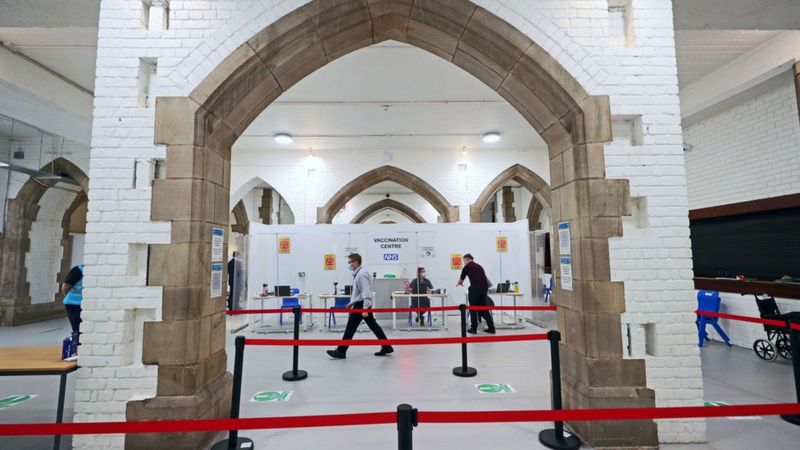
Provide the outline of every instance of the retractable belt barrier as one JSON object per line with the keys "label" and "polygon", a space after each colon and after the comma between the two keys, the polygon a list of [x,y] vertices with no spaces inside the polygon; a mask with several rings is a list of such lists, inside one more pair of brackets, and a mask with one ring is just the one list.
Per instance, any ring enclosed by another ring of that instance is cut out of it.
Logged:
{"label": "retractable belt barrier", "polygon": [[788,320],[768,319],[722,313],[711,312],[711,311],[696,310],[695,313],[699,315],[711,317],[720,318],[731,320],[747,322],[773,326],[778,327],[783,327],[794,330],[800,330],[800,324],[792,323]]}
{"label": "retractable belt barrier", "polygon": [[[406,308],[344,308],[336,309],[335,312],[350,313],[381,313],[404,312],[437,312],[458,311],[460,306],[447,306],[443,307],[428,307]],[[557,306],[467,306],[467,310],[472,310],[479,311],[484,310],[515,311],[557,311]],[[269,309],[256,309],[234,310],[225,311],[227,315],[273,314],[285,313],[289,308],[281,309],[277,308]],[[301,307],[302,312],[307,313],[330,313],[332,309],[318,308],[307,308]]]}

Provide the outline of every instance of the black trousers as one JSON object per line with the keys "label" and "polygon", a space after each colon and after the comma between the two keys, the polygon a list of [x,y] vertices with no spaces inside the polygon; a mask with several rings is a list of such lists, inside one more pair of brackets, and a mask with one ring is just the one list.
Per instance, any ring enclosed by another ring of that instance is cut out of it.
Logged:
{"label": "black trousers", "polygon": [[[471,285],[468,289],[468,301],[471,306],[488,306],[488,287]],[[495,328],[491,311],[479,311],[469,310],[470,320],[470,329],[477,330],[478,324],[478,315],[486,322],[488,329],[492,330]]]}
{"label": "black trousers", "polygon": [[67,314],[73,333],[78,333],[79,331],[81,321],[81,312],[82,310],[80,305],[76,305],[64,304]]}
{"label": "black trousers", "polygon": [[[363,317],[362,313],[350,313],[343,338],[343,340],[351,340],[354,336],[362,320],[366,322],[368,326],[378,339],[387,339],[386,335],[371,312],[367,317]],[[344,353],[348,350],[349,346],[340,346],[336,349]],[[363,302],[357,302],[352,306],[359,309],[363,307]],[[385,348],[389,346],[381,346]]]}

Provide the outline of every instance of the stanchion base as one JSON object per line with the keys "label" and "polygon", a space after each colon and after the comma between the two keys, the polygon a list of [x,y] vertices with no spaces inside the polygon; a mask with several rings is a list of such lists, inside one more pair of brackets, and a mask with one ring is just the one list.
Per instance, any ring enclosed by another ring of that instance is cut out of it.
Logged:
{"label": "stanchion base", "polygon": [[455,376],[462,377],[473,377],[477,375],[477,370],[472,367],[467,367],[459,366],[454,368],[452,372]]}
{"label": "stanchion base", "polygon": [[289,371],[285,372],[282,376],[283,380],[288,381],[297,381],[305,379],[308,377],[308,373],[303,370],[298,370],[297,372]]}
{"label": "stanchion base", "polygon": [[575,436],[570,434],[566,435],[562,438],[557,437],[556,434],[555,429],[548,429],[540,431],[539,435],[539,442],[549,448],[557,450],[578,450],[581,446],[581,440]]}
{"label": "stanchion base", "polygon": [[238,450],[254,450],[254,443],[251,439],[244,437],[237,437],[236,447],[229,447],[228,443],[229,441],[227,438],[214,444],[211,450],[227,450],[231,448]]}
{"label": "stanchion base", "polygon": [[800,426],[800,415],[781,415],[781,417],[784,421]]}

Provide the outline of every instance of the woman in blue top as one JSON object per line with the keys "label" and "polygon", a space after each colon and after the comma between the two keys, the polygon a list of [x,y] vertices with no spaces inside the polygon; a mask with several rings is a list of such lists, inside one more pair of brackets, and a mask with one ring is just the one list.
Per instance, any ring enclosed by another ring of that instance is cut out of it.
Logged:
{"label": "woman in blue top", "polygon": [[73,335],[79,334],[82,296],[83,284],[82,282],[84,265],[76,265],[69,272],[62,285],[62,291],[64,294],[63,304],[64,303],[71,326]]}

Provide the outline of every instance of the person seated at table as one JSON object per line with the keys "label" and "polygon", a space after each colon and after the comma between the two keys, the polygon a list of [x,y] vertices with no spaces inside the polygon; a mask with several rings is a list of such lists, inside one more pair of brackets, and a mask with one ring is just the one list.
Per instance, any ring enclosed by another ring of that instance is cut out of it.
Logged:
{"label": "person seated at table", "polygon": [[[414,294],[427,294],[433,290],[433,286],[430,280],[425,277],[426,272],[424,267],[418,267],[417,272],[417,277],[409,284],[408,289],[409,293]],[[430,307],[430,297],[411,297],[411,308],[425,308]],[[415,321],[423,325],[425,313],[423,312],[418,312]]]}

